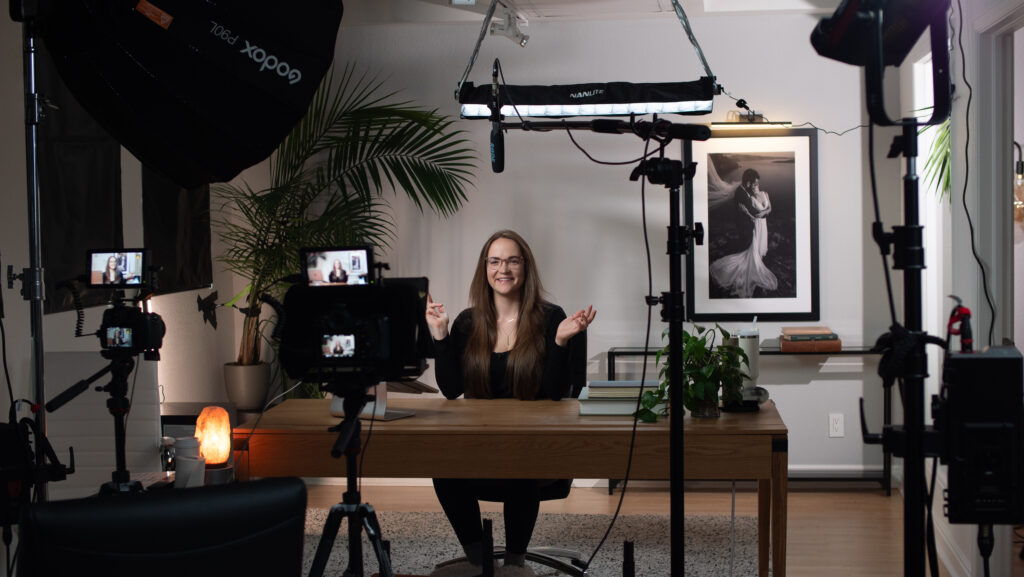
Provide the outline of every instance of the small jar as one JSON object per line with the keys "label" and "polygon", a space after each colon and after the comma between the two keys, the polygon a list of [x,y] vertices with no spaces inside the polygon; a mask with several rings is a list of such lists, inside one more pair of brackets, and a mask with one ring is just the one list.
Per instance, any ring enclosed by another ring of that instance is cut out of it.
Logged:
{"label": "small jar", "polygon": [[166,436],[161,438],[160,455],[161,470],[166,473],[175,470],[175,438]]}

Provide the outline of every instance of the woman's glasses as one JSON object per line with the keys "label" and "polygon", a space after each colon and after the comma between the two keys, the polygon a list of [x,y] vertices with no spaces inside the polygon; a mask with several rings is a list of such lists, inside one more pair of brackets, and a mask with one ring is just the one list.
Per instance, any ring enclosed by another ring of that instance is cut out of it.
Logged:
{"label": "woman's glasses", "polygon": [[488,268],[492,270],[496,270],[500,268],[503,263],[507,264],[510,269],[515,269],[517,270],[521,268],[525,260],[522,256],[512,256],[505,259],[494,257],[489,257],[484,259]]}

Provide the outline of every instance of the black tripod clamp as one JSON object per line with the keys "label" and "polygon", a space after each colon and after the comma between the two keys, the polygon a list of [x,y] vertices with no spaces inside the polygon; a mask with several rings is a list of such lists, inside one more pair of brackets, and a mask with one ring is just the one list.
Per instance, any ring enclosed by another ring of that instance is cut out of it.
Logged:
{"label": "black tripod clamp", "polygon": [[[663,185],[675,194],[683,184],[695,175],[696,163],[685,164],[681,161],[663,158],[652,158],[641,161],[630,174],[629,179],[635,182],[645,175],[652,184]],[[691,241],[697,245],[703,245],[704,237],[703,223],[695,222],[692,227],[684,225],[668,227],[667,254],[674,257],[688,255]],[[649,295],[644,298],[648,306],[662,305],[661,318],[662,322],[670,322],[674,320],[685,321],[685,299],[682,291],[668,291],[662,293],[660,297]]]}
{"label": "black tripod clamp", "polygon": [[[902,380],[906,378],[923,379],[927,377],[924,353],[926,345],[936,345],[945,349],[948,343],[943,339],[923,332],[911,331],[896,323],[889,331],[878,338],[871,352],[882,353],[878,372],[887,395],[889,390],[897,381],[901,384],[900,391],[902,400]],[[886,426],[881,434],[870,433],[866,422],[863,397],[860,401],[860,421],[863,443],[868,444],[882,444],[885,451],[901,458],[906,454],[906,432],[902,426]],[[940,456],[938,433],[933,428],[925,427],[923,440],[925,456]]]}

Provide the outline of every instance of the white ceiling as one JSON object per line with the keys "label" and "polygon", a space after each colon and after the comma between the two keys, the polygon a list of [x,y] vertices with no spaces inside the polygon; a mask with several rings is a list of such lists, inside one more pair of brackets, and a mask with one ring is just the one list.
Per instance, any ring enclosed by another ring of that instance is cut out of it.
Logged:
{"label": "white ceiling", "polygon": [[[545,21],[614,18],[632,18],[675,15],[671,0],[498,0],[502,4],[512,7],[527,21]],[[756,12],[795,12],[828,14],[834,11],[841,0],[681,0],[681,5],[689,17],[707,14],[749,13]],[[428,3],[481,13],[485,13],[490,4],[490,0],[421,0]]]}

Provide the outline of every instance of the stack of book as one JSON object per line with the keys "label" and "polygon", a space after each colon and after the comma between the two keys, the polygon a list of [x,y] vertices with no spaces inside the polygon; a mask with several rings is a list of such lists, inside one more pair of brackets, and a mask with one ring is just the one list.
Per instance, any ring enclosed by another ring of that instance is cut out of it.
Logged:
{"label": "stack of book", "polygon": [[[579,415],[633,415],[637,409],[637,400],[641,392],[641,380],[622,380],[620,381],[590,381],[587,386],[583,388],[578,398],[579,404]],[[658,386],[658,381],[646,380],[642,391],[655,390]]]}
{"label": "stack of book", "polygon": [[839,352],[842,348],[842,342],[838,335],[829,328],[822,326],[807,326],[803,327],[783,327],[780,342],[780,348],[783,353],[816,352]]}

